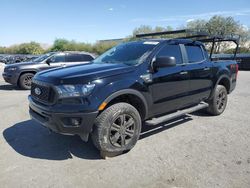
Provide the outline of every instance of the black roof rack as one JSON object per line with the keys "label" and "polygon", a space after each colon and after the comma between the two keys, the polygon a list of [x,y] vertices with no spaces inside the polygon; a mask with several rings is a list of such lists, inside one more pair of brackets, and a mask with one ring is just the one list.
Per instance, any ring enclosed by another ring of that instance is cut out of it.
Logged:
{"label": "black roof rack", "polygon": [[152,36],[166,35],[173,34],[186,33],[187,31],[187,29],[184,29],[180,30],[166,31],[161,32],[157,32],[142,34],[136,34],[137,39],[138,38]]}
{"label": "black roof rack", "polygon": [[215,44],[219,42],[219,43],[222,42],[234,42],[236,46],[234,53],[234,55],[233,59],[236,59],[236,54],[238,53],[239,47],[240,36],[237,36],[237,39],[236,36],[229,36],[225,37],[219,36],[212,36],[214,37],[204,38],[198,39],[198,41],[205,43],[212,43],[212,45],[210,55],[210,59],[212,59],[212,55],[214,50]]}
{"label": "black roof rack", "polygon": [[161,32],[157,32],[141,34],[137,34],[136,36],[137,38],[148,37],[159,36],[164,35],[179,34],[183,33],[186,35],[182,37],[172,38],[175,39],[193,39],[200,42],[207,43],[211,42],[212,44],[210,55],[210,58],[211,60],[214,49],[215,44],[219,42],[234,42],[236,45],[236,47],[234,55],[234,60],[235,58],[239,48],[239,44],[240,36],[238,36],[234,35],[225,37],[219,36],[212,36],[205,32],[197,32],[187,29],[180,29],[182,30],[165,31]]}

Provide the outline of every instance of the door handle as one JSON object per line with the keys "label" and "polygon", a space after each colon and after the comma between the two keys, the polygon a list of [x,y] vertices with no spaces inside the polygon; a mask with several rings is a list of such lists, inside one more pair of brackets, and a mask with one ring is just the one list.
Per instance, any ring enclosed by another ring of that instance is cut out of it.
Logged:
{"label": "door handle", "polygon": [[206,71],[211,69],[209,67],[205,67],[203,70]]}
{"label": "door handle", "polygon": [[186,71],[181,71],[179,74],[184,75],[189,73]]}

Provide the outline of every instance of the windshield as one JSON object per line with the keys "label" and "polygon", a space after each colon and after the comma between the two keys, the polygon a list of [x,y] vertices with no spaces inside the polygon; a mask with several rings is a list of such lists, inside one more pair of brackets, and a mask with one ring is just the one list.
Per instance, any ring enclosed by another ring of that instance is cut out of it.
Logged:
{"label": "windshield", "polygon": [[137,42],[132,42],[124,43],[112,48],[98,57],[92,62],[95,63],[100,64],[103,63],[121,63],[129,65],[135,65],[143,62],[145,59],[159,42],[153,41],[135,41]]}
{"label": "windshield", "polygon": [[49,53],[45,54],[33,60],[33,62],[42,62],[43,61],[54,54],[55,53]]}

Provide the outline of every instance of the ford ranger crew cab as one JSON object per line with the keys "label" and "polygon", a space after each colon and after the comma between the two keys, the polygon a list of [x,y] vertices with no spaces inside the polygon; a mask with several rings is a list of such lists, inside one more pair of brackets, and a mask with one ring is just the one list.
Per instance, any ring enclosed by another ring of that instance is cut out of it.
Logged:
{"label": "ford ranger crew cab", "polygon": [[29,97],[29,110],[31,117],[46,127],[58,133],[70,135],[78,135],[86,142],[90,136],[96,148],[103,152],[111,153],[128,151],[135,145],[140,136],[141,128],[146,122],[154,125],[184,114],[205,108],[211,115],[220,115],[226,108],[228,96],[234,89],[236,85],[238,66],[236,62],[232,60],[216,62],[211,61],[202,42],[186,39],[146,39],[130,42],[125,42],[114,47],[87,64],[39,72],[34,76],[31,86],[31,93]]}

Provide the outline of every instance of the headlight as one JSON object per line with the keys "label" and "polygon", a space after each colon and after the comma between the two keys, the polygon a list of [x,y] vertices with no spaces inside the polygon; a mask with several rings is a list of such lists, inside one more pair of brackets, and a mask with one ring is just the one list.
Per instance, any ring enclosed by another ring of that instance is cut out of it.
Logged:
{"label": "headlight", "polygon": [[95,84],[92,84],[88,83],[90,84],[80,85],[62,85],[56,86],[57,91],[59,95],[59,98],[65,98],[74,97],[87,96],[91,93],[95,86]]}
{"label": "headlight", "polygon": [[13,71],[17,70],[17,67],[10,67],[6,69],[9,71]]}

